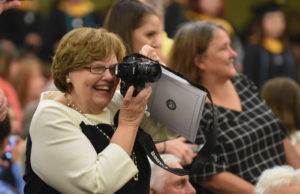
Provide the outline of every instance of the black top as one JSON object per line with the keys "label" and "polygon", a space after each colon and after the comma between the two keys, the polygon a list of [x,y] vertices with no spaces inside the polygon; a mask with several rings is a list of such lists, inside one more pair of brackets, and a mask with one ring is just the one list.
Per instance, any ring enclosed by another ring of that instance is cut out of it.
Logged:
{"label": "black top", "polygon": [[174,37],[176,32],[181,25],[185,23],[191,21],[185,16],[184,9],[180,3],[176,2],[172,2],[166,9],[165,13],[164,24],[164,28],[167,33],[168,37],[172,38]]}
{"label": "black top", "polygon": [[276,54],[272,53],[264,48],[259,44],[254,44],[248,46],[245,53],[244,64],[244,68],[243,73],[249,77],[258,87],[260,90],[265,82],[270,79],[275,77],[282,76],[289,77],[297,81],[297,69],[295,61],[292,52],[288,49],[284,49],[282,53]]}
{"label": "black top", "polygon": [[[197,183],[206,180],[213,175],[219,173],[226,171],[231,172],[254,185],[263,171],[274,166],[286,164],[285,158],[285,154],[282,140],[287,136],[287,132],[282,123],[273,113],[260,96],[255,85],[241,73],[232,79],[233,84],[237,91],[242,104],[242,112],[238,112],[233,110],[217,106],[215,108],[218,114],[218,130],[217,145],[209,163],[200,171],[196,173],[191,172],[191,181],[197,189],[197,193],[207,194],[212,193],[200,187]],[[196,143],[199,144],[206,142],[205,134],[212,124],[212,114],[210,104],[206,102],[202,118],[196,139]]]}

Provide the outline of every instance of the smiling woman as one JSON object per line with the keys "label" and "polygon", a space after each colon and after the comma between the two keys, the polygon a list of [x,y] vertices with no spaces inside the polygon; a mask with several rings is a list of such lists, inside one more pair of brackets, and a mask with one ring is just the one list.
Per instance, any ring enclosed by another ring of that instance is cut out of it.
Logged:
{"label": "smiling woman", "polygon": [[[149,193],[150,167],[146,156],[139,143],[135,141],[136,135],[140,124],[144,125],[143,129],[151,134],[156,134],[155,138],[162,140],[175,135],[163,127],[144,117],[144,113],[148,99],[152,91],[150,87],[143,89],[136,97],[132,98],[134,88],[130,87],[122,101],[115,92],[119,79],[107,70],[122,60],[125,54],[125,48],[119,37],[103,29],[85,28],[78,28],[67,33],[61,40],[53,60],[52,67],[54,82],[60,92],[48,92],[42,94],[40,102],[32,120],[28,137],[26,151],[25,193],[109,193]],[[113,117],[120,108],[118,126],[112,125]]]}
{"label": "smiling woman", "polygon": [[157,13],[151,8],[136,0],[118,0],[109,11],[105,19],[104,27],[108,30],[117,34],[124,40],[127,51],[127,53],[136,53],[140,51],[143,46],[147,44],[156,49],[159,55],[161,53],[162,35],[163,26],[159,18]]}
{"label": "smiling woman", "polygon": [[[104,27],[110,31],[119,35],[123,40],[126,46],[127,53],[138,53],[144,45],[150,45],[157,52],[149,57],[159,61],[165,62],[166,56],[163,56],[161,49],[162,47],[162,36],[163,30],[162,23],[158,15],[155,10],[137,0],[118,0],[112,7],[109,11],[105,19]],[[184,138],[177,138],[177,139],[163,143],[157,143],[156,146],[160,153],[165,153],[163,152],[171,153],[177,156],[181,159],[181,164],[190,164],[192,160],[195,155],[191,148],[192,144],[185,143],[186,139]]]}
{"label": "smiling woman", "polygon": [[[190,22],[180,28],[175,35],[174,44],[171,50],[170,60],[168,64],[170,68],[180,72],[184,75],[204,86],[209,90],[215,105],[216,110],[218,117],[218,128],[217,145],[211,155],[211,160],[205,164],[204,168],[190,173],[191,179],[196,188],[198,193],[206,194],[215,193],[253,193],[254,189],[254,184],[257,182],[260,175],[264,170],[275,166],[287,164],[291,165],[296,168],[300,168],[300,158],[287,139],[287,131],[280,120],[275,115],[260,96],[256,86],[245,76],[236,72],[232,64],[236,53],[231,47],[229,36],[224,27],[214,22],[202,22]],[[196,144],[202,144],[207,141],[205,136],[211,128],[213,121],[210,105],[207,101],[205,104],[196,139]]]}

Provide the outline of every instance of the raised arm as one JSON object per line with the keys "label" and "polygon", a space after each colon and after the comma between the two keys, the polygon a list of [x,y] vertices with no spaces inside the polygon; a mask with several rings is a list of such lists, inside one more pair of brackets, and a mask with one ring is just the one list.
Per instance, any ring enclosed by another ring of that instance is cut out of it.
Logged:
{"label": "raised arm", "polygon": [[131,86],[127,92],[127,93],[123,100],[123,103],[120,110],[119,120],[118,127],[113,136],[111,140],[111,143],[115,143],[122,147],[130,156],[133,147],[137,131],[140,124],[143,118],[145,109],[152,90],[151,87],[147,87],[140,92],[135,98],[132,98],[132,96],[134,88]]}

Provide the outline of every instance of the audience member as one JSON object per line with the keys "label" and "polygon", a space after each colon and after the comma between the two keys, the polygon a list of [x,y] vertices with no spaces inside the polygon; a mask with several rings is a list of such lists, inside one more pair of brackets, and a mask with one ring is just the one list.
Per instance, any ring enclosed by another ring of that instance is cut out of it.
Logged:
{"label": "audience member", "polygon": [[125,43],[127,53],[135,53],[139,51],[146,44],[147,44],[156,49],[157,53],[161,56],[162,37],[162,33],[163,29],[162,23],[155,10],[148,6],[142,3],[137,0],[117,0],[116,2],[108,12],[104,23],[104,27],[110,31],[117,34],[122,38]]}
{"label": "audience member", "polygon": [[226,5],[224,0],[187,0],[187,4],[188,8],[187,13],[187,17],[193,20],[210,21],[216,22],[222,25],[227,31],[230,36],[232,36],[235,34],[233,26],[226,20],[225,21],[224,17],[226,10]]}
{"label": "audience member", "polygon": [[[150,161],[151,170],[150,189],[150,194],[196,194],[195,190],[189,181],[189,179],[188,175],[183,176],[179,176],[169,172],[156,165]],[[171,167],[176,168],[183,168],[180,164],[180,159],[177,157],[173,155],[169,154],[162,154],[161,157],[164,161],[167,164]]]}
{"label": "audience member", "polygon": [[[118,0],[109,11],[107,16],[105,20],[104,27],[110,31],[117,34],[122,38],[124,42],[127,47],[127,53],[138,53],[143,46],[147,44],[156,49],[157,53],[161,53],[161,49],[162,39],[161,39],[163,27],[161,21],[158,16],[156,12],[152,8],[147,6],[143,4],[137,0]],[[193,158],[195,155],[191,149],[194,145],[185,143],[187,139],[183,138],[177,138],[177,139],[168,141],[163,143],[156,144],[157,150],[161,153],[170,153],[175,155],[180,158],[183,165],[191,164]],[[160,61],[160,54],[158,58],[153,58]]]}
{"label": "audience member", "polygon": [[19,66],[17,60],[18,55],[17,51],[12,48],[8,48],[1,44],[0,49],[0,87],[4,93],[5,97],[6,97],[8,102],[5,105],[10,107],[9,111],[11,114],[10,120],[12,124],[11,129],[13,133],[21,133],[22,129],[21,125],[22,115],[22,111],[18,97],[16,92],[13,86],[12,87],[12,82],[15,76]]}
{"label": "audience member", "polygon": [[29,58],[31,59],[24,59],[19,61],[19,67],[14,80],[13,81],[13,85],[18,95],[21,106],[24,109],[29,103],[38,99],[39,99],[45,85],[45,79],[42,72],[42,66],[40,62],[38,60]]}
{"label": "audience member", "polygon": [[8,1],[6,0],[1,0],[0,3],[0,14],[2,14],[2,12],[7,10],[9,9],[16,8],[20,6],[21,6],[21,4],[19,0]]}
{"label": "audience member", "polygon": [[[10,129],[11,131],[9,117],[8,115],[5,120],[0,123],[0,157],[1,155],[0,162],[0,193],[7,194],[12,194],[17,192],[19,194],[23,194],[24,182],[22,178],[23,174],[21,162],[21,151],[24,145],[24,141],[20,138],[16,136],[10,136]],[[12,180],[8,179],[9,175],[12,175]]]}
{"label": "audience member", "polygon": [[187,15],[188,18],[194,21],[200,20],[201,21],[209,21],[216,22],[220,24],[225,27],[226,30],[230,36],[233,49],[237,52],[237,55],[234,60],[234,65],[237,71],[241,72],[243,67],[242,66],[244,54],[244,49],[240,39],[237,35],[234,28],[230,22],[224,18],[224,17],[226,10],[226,4],[225,0],[188,0],[188,4]]}
{"label": "audience member", "polygon": [[300,192],[300,170],[294,170],[292,167],[288,166],[277,166],[270,169],[265,170],[259,178],[259,179],[255,187],[254,194],[281,194],[285,193],[290,194],[299,194]]}
{"label": "audience member", "polygon": [[0,23],[1,27],[0,32],[0,37],[2,40],[11,41],[17,47],[20,52],[21,56],[32,56],[37,57],[37,56],[41,57],[42,49],[44,42],[42,35],[44,28],[44,23],[41,17],[35,8],[34,1],[22,1],[21,5],[18,9],[14,9],[7,11],[0,16]]}
{"label": "audience member", "polygon": [[8,105],[6,97],[2,89],[0,89],[0,123],[5,119],[8,111]]}
{"label": "audience member", "polygon": [[172,38],[174,37],[175,33],[181,25],[191,20],[189,19],[188,19],[185,12],[187,7],[186,6],[186,0],[178,1],[180,0],[176,0],[170,2],[165,9],[165,21],[164,26],[168,36]]}
{"label": "audience member", "polygon": [[14,133],[21,134],[22,132],[22,109],[19,101],[18,96],[13,86],[8,82],[0,77],[0,87],[3,92],[4,92],[5,98],[6,96],[8,106],[7,106],[7,110],[8,112],[8,108],[9,105],[13,110],[14,116],[16,120],[16,128],[12,128],[12,133]]}
{"label": "audience member", "polygon": [[297,81],[297,68],[292,51],[289,47],[287,39],[285,36],[286,25],[285,18],[284,14],[280,6],[275,3],[267,3],[256,8],[257,22],[254,26],[253,34],[249,40],[249,44],[245,51],[245,55],[243,64],[244,66],[244,74],[248,76],[258,87],[260,90],[264,83],[269,79],[279,76],[286,76],[291,78]]}
{"label": "audience member", "polygon": [[276,77],[278,78],[273,78],[267,81],[263,86],[261,92],[262,96],[275,114],[277,116],[282,120],[284,125],[289,131],[289,138],[291,142],[296,148],[297,151],[300,155],[300,95],[300,87],[298,83],[292,79],[287,77]]}
{"label": "audience member", "polygon": [[[194,81],[206,87],[210,92],[216,109],[218,120],[218,130],[217,145],[211,155],[211,160],[205,164],[203,168],[196,171],[191,172],[191,181],[194,185],[198,193],[253,193],[254,189],[254,185],[258,180],[259,175],[266,169],[279,165],[289,164],[296,168],[300,168],[300,158],[296,151],[287,138],[287,131],[279,120],[265,103],[260,96],[255,85],[242,74],[237,73],[233,65],[233,61],[236,56],[236,52],[231,48],[231,44],[230,38],[224,27],[214,22],[202,22],[190,22],[180,28],[174,39],[174,44],[172,49],[168,66]],[[195,143],[202,144],[206,141],[205,135],[210,130],[213,123],[211,108],[210,104],[206,101]]]}
{"label": "audience member", "polygon": [[4,46],[6,45],[1,45],[0,48],[0,77],[11,83],[15,76],[19,66],[18,65],[18,52],[15,48],[11,48]]}
{"label": "audience member", "polygon": [[[121,103],[115,93],[119,80],[112,72],[114,65],[122,60],[125,54],[125,48],[121,40],[116,35],[105,30],[85,27],[72,30],[64,36],[60,42],[52,63],[52,71],[55,84],[60,91],[43,93],[38,107],[32,120],[27,141],[25,183],[25,193],[150,193],[150,167],[146,156],[140,144],[135,140],[139,125],[150,134],[155,134],[154,139],[162,141],[170,137],[176,137],[173,133],[162,126],[158,128],[153,121],[147,120],[148,126],[143,126],[144,113],[148,99],[152,91],[150,87],[144,88],[136,97],[132,98],[134,88],[130,87]],[[113,116],[120,107],[118,126],[115,130],[112,122]],[[141,53],[148,56],[148,52],[153,51],[144,49]]]}
{"label": "audience member", "polygon": [[[103,15],[95,10],[94,2],[91,0],[57,0],[54,5],[52,4],[49,15],[46,20],[46,27],[45,36],[47,37],[44,48],[44,53],[46,57],[45,59],[50,62],[55,50],[56,50],[58,44],[63,35],[73,29],[81,27],[99,27],[103,25],[103,19],[104,21]],[[44,0],[38,0],[39,4],[45,4]]]}
{"label": "audience member", "polygon": [[[164,23],[164,12],[165,14],[164,7],[164,2],[160,0],[140,0],[141,2],[146,4],[147,5],[151,7],[157,12],[160,19],[163,25]],[[172,39],[168,37],[167,33],[164,31],[163,30],[162,39],[162,47],[161,45],[162,58],[161,59],[165,64],[167,59],[171,48],[173,43],[173,41]]]}

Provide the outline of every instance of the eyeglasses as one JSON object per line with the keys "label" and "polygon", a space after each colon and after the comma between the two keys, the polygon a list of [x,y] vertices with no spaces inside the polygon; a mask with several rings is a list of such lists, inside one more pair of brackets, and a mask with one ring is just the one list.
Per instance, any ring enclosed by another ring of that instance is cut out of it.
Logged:
{"label": "eyeglasses", "polygon": [[111,74],[114,75],[115,75],[115,65],[111,66],[107,68],[107,67],[101,66],[97,64],[93,64],[90,66],[85,66],[84,69],[89,69],[91,73],[95,74],[99,74],[99,75],[103,74],[106,70],[107,69],[108,69]]}

